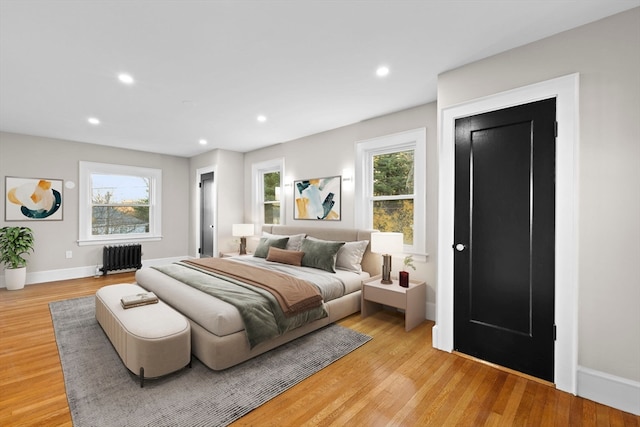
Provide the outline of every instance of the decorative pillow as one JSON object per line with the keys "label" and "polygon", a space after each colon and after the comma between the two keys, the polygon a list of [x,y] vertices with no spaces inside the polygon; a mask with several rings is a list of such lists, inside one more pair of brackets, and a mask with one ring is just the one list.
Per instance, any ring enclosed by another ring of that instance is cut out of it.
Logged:
{"label": "decorative pillow", "polygon": [[[354,272],[358,273],[362,272],[361,262],[365,251],[369,242],[367,239],[362,241],[353,241],[347,242],[338,250],[335,268]],[[327,241],[310,236],[306,239],[323,242],[331,242],[335,243],[335,241]]]}
{"label": "decorative pillow", "polygon": [[301,251],[305,253],[302,259],[302,266],[310,267],[320,269],[334,273],[336,264],[337,253],[341,247],[346,243],[344,242],[336,242],[317,240],[313,240],[306,238],[302,241]]}
{"label": "decorative pillow", "polygon": [[289,239],[288,237],[278,238],[272,238],[262,237],[254,252],[254,256],[264,258],[268,255],[269,249],[271,247],[275,247],[280,249],[284,249]]}
{"label": "decorative pillow", "polygon": [[273,238],[277,238],[288,237],[289,240],[286,247],[287,250],[300,251],[301,246],[302,242],[306,235],[305,234],[287,235],[288,236],[282,235],[277,235],[271,234],[267,232],[263,232],[263,237]]}
{"label": "decorative pillow", "polygon": [[336,268],[353,272],[358,273],[362,272],[361,262],[369,241],[367,240],[360,241],[346,242],[339,250],[337,254]]}
{"label": "decorative pillow", "polygon": [[301,262],[305,252],[281,249],[274,247],[270,247],[266,259],[268,261],[276,262],[281,263],[288,264],[296,266],[302,266]]}

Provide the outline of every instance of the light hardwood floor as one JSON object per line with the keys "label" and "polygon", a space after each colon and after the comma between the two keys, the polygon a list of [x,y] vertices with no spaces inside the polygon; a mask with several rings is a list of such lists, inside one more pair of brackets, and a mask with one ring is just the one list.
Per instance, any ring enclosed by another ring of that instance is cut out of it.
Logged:
{"label": "light hardwood floor", "polygon": [[[552,387],[458,355],[434,350],[431,346],[431,322],[426,322],[408,333],[404,331],[403,316],[398,313],[383,311],[363,320],[357,314],[340,321],[343,325],[373,336],[373,340],[237,421],[233,426],[345,426],[526,426],[640,426],[640,418],[557,390]],[[53,301],[92,295],[103,285],[134,281],[131,272],[97,279],[90,278],[31,285],[20,291],[0,290],[0,426],[70,426],[71,422],[48,304]]]}

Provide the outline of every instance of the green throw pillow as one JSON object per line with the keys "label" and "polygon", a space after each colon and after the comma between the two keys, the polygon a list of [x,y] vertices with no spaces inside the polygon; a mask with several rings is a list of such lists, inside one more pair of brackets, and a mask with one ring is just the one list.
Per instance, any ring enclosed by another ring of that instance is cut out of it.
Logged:
{"label": "green throw pillow", "polygon": [[341,247],[346,243],[344,242],[336,242],[312,240],[304,238],[300,250],[305,253],[302,259],[302,266],[310,267],[320,269],[334,273],[336,272],[335,267],[336,263],[337,253]]}
{"label": "green throw pillow", "polygon": [[262,237],[259,243],[254,252],[254,256],[257,257],[266,258],[268,254],[270,247],[275,247],[281,249],[285,249],[287,243],[289,239],[288,237],[280,238],[272,238]]}

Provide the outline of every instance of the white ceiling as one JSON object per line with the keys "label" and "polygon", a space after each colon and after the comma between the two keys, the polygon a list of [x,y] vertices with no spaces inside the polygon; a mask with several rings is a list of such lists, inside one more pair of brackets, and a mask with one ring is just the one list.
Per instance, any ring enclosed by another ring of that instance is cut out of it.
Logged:
{"label": "white ceiling", "polygon": [[[271,0],[131,1],[0,0],[0,130],[188,157],[217,148],[245,152],[434,101],[438,74],[468,63],[640,5],[640,0],[479,0],[367,1]],[[122,71],[134,76],[135,84],[126,87],[116,79]],[[374,72],[381,63],[389,66],[390,74],[381,80]],[[92,116],[102,120],[97,127],[86,122]],[[260,113],[268,118],[263,124],[255,119]],[[209,142],[205,147],[197,142],[204,138]]]}

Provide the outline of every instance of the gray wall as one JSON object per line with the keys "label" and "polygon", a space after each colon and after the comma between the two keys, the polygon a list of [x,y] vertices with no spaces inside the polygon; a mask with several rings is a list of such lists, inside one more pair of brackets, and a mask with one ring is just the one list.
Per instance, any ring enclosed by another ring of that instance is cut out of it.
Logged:
{"label": "gray wall", "polygon": [[[5,197],[0,198],[0,226],[29,226],[34,230],[35,244],[34,253],[29,257],[28,274],[55,270],[74,269],[102,264],[102,246],[78,246],[78,195],[82,185],[78,181],[79,160],[155,168],[162,169],[163,199],[163,239],[158,242],[147,242],[143,244],[143,259],[158,259],[187,255],[187,242],[185,238],[188,228],[190,207],[187,189],[187,180],[189,169],[188,159],[184,158],[47,138],[1,132],[0,137],[0,180],[7,176],[59,179],[76,183],[75,189],[63,188],[63,221],[4,221]],[[64,257],[67,250],[72,250],[73,256],[70,260]]]}
{"label": "gray wall", "polygon": [[438,107],[442,109],[477,98],[576,72],[580,74],[579,210],[579,320],[578,364],[585,367],[640,382],[640,53],[640,8],[632,10],[489,58],[442,74],[438,83]]}
{"label": "gray wall", "polygon": [[[245,199],[244,197],[245,217],[250,218],[252,206],[251,193],[251,176],[253,164],[284,157],[285,168],[284,175],[294,180],[338,175],[342,175],[344,169],[349,169],[354,173],[356,142],[373,138],[423,127],[427,130],[426,145],[427,167],[426,182],[418,184],[416,191],[424,191],[426,195],[426,237],[428,257],[425,262],[416,262],[416,271],[411,273],[412,277],[426,281],[428,286],[427,305],[427,317],[435,319],[435,275],[437,240],[437,114],[435,102],[321,133],[247,153],[244,160]],[[284,191],[285,224],[312,227],[354,227],[354,184],[343,183],[342,198],[342,220],[328,223],[319,221],[293,220],[293,189],[287,186]],[[401,259],[393,261],[395,271],[399,270]]]}

